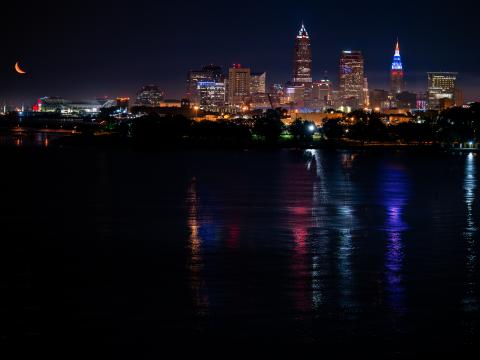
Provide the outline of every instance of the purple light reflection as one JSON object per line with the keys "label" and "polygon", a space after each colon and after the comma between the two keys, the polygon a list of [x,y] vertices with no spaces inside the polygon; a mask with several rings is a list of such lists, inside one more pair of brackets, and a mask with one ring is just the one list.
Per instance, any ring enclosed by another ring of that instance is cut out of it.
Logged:
{"label": "purple light reflection", "polygon": [[403,313],[405,310],[405,292],[403,266],[404,266],[404,247],[402,235],[408,227],[403,218],[403,212],[407,202],[409,193],[409,187],[407,173],[402,167],[396,166],[387,166],[382,177],[382,203],[386,210],[386,218],[384,230],[387,232],[387,245],[385,257],[385,266],[386,288],[389,304],[396,312]]}

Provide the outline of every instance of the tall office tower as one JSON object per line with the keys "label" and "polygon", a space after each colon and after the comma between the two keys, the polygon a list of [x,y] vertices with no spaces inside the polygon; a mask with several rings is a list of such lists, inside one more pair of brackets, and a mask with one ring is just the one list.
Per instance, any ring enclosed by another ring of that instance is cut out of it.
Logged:
{"label": "tall office tower", "polygon": [[229,69],[228,86],[228,104],[235,106],[241,106],[245,104],[246,98],[250,95],[251,73],[249,68],[242,68],[240,64],[234,64],[232,68]]}
{"label": "tall office tower", "polygon": [[161,102],[164,98],[164,93],[158,86],[154,85],[145,85],[137,92],[135,104],[138,106],[153,107],[159,107]]}
{"label": "tall office tower", "polygon": [[191,70],[188,72],[187,79],[186,97],[192,104],[199,105],[199,95],[197,90],[198,82],[201,81],[208,81],[210,76],[201,70]]}
{"label": "tall office tower", "polygon": [[364,107],[364,60],[361,51],[344,50],[341,54],[340,61],[339,78],[340,88],[340,92],[343,104],[350,107],[355,108]]}
{"label": "tall office tower", "polygon": [[434,110],[440,110],[447,107],[454,106],[455,102],[456,82],[458,73],[454,72],[427,72],[428,80],[428,88],[427,92],[428,100],[428,108]]}
{"label": "tall office tower", "polygon": [[455,102],[455,106],[462,107],[464,104],[464,99],[463,90],[457,88],[456,87],[454,96]]}
{"label": "tall office tower", "polygon": [[404,91],[404,74],[403,67],[400,54],[400,49],[398,40],[397,40],[395,52],[391,68],[391,93],[395,95],[400,93]]}
{"label": "tall office tower", "polygon": [[262,94],[266,93],[266,72],[261,72],[263,73],[251,73],[250,80],[250,93],[253,94]]}
{"label": "tall office tower", "polygon": [[187,81],[186,98],[193,104],[199,105],[200,101],[198,90],[198,81],[212,81],[218,83],[223,83],[225,79],[220,66],[211,64],[205,66],[200,70],[193,70],[189,71],[187,77]]}
{"label": "tall office tower", "polygon": [[266,72],[261,72],[259,73],[251,73],[250,88],[250,94],[251,92],[250,101],[250,109],[260,109],[267,108],[271,107],[269,95],[267,94],[266,87]]}
{"label": "tall office tower", "polygon": [[303,23],[295,41],[294,54],[293,84],[294,86],[302,85],[309,86],[312,82],[312,56],[311,49],[310,38],[307,32]]}
{"label": "tall office tower", "polygon": [[365,108],[369,108],[370,106],[369,89],[368,84],[368,80],[366,76],[364,79],[363,96],[363,105]]}

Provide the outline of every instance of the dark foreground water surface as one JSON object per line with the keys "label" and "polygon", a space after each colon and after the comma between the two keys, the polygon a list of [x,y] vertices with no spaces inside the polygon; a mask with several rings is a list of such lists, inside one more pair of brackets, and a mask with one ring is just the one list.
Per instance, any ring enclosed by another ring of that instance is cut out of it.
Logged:
{"label": "dark foreground water surface", "polygon": [[420,353],[479,353],[480,317],[479,234],[480,156],[464,154],[419,154],[395,152],[307,151],[142,151],[93,149],[1,148],[0,155],[1,316],[0,341],[19,352],[60,353],[66,359],[82,354],[83,358],[161,358],[167,350],[183,351],[188,348],[207,353],[228,344],[231,351],[257,343],[272,351],[287,347],[316,349],[319,359],[324,353],[383,354],[404,359]]}

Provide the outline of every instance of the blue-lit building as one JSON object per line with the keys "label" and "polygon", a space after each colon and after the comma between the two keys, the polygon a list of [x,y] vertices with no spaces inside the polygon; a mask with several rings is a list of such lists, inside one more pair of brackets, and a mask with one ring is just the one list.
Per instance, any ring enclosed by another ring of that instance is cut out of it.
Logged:
{"label": "blue-lit building", "polygon": [[221,67],[214,64],[210,64],[205,66],[200,70],[190,70],[187,76],[187,80],[186,99],[188,99],[192,105],[200,105],[200,95],[198,91],[198,83],[202,81],[221,83],[225,83],[225,77]]}
{"label": "blue-lit building", "polygon": [[199,96],[199,103],[201,108],[205,110],[212,111],[217,111],[222,108],[225,104],[225,95],[226,97],[225,83],[209,80],[204,81],[197,81],[197,92]]}
{"label": "blue-lit building", "polygon": [[395,95],[403,92],[405,83],[404,82],[404,74],[403,65],[401,60],[400,49],[398,40],[397,40],[395,52],[391,68],[391,93]]}

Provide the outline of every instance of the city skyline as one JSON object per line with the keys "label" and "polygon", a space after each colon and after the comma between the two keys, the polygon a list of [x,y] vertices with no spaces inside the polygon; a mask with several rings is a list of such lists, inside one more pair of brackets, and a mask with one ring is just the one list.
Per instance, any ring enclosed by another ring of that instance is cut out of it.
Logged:
{"label": "city skyline", "polygon": [[7,2],[2,6],[0,73],[0,146],[2,158],[1,207],[3,290],[0,342],[20,359],[57,356],[65,359],[146,360],[193,352],[198,356],[248,351],[251,358],[265,348],[272,356],[286,348],[330,359],[380,358],[385,359],[441,358],[470,359],[480,351],[480,275],[480,50],[478,44],[477,7],[472,1],[419,0],[414,3],[373,0],[219,1],[85,0],[73,3],[62,0]]}
{"label": "city skyline", "polygon": [[[276,25],[260,11],[267,9],[265,4],[257,4],[258,11],[248,15],[241,30],[231,26],[221,16],[225,11],[220,4],[217,13],[220,18],[216,26],[203,26],[194,34],[174,22],[186,18],[194,25],[200,23],[193,13],[194,5],[183,12],[173,5],[168,5],[173,12],[172,18],[152,25],[143,21],[145,29],[153,30],[141,38],[132,36],[140,34],[132,27],[138,20],[129,25],[124,23],[131,18],[125,13],[115,20],[112,15],[118,15],[118,9],[112,9],[113,14],[106,19],[107,24],[119,22],[112,31],[97,21],[85,28],[75,14],[70,27],[56,39],[56,45],[41,41],[38,45],[34,39],[56,34],[51,26],[42,26],[35,36],[35,25],[45,23],[32,15],[23,14],[25,23],[16,39],[7,39],[4,45],[7,55],[2,60],[0,101],[30,102],[41,96],[61,96],[84,99],[105,96],[133,96],[145,84],[158,84],[169,98],[183,98],[185,71],[211,63],[219,64],[225,69],[233,63],[268,73],[268,84],[285,83],[291,76],[291,51],[294,41],[292,34],[297,34],[302,18],[310,35],[313,61],[312,71],[314,79],[321,80],[326,70],[334,86],[338,88],[337,62],[342,50],[355,49],[361,50],[365,60],[365,72],[371,88],[389,88],[392,47],[398,36],[402,45],[402,58],[406,72],[406,88],[413,91],[426,91],[427,83],[426,72],[454,71],[459,73],[459,85],[464,91],[466,101],[477,100],[480,74],[476,66],[479,57],[478,50],[470,45],[474,37],[471,31],[467,12],[462,22],[453,19],[449,27],[434,22],[434,16],[424,19],[421,25],[412,24],[413,15],[400,11],[387,19],[379,18],[375,26],[367,21],[373,19],[371,15],[360,21],[347,14],[336,20],[312,15],[320,9],[312,2],[306,1],[301,8],[292,12]],[[427,1],[419,4],[414,15],[420,17],[428,12],[438,13],[439,9],[430,7],[434,3]],[[21,78],[12,71],[17,60],[28,73]],[[322,11],[338,15],[340,9],[328,3]],[[66,56],[66,50],[86,39],[90,41]],[[59,30],[68,28],[64,19],[57,19]],[[93,37],[93,30],[105,30],[105,36]],[[99,20],[97,16],[82,10],[82,15]],[[436,35],[426,42],[425,34]],[[173,28],[176,36],[168,36]],[[460,11],[466,12],[465,8],[459,5]],[[152,47],[152,38],[158,44]],[[43,5],[48,9],[55,4]],[[208,14],[206,23],[213,18]],[[16,14],[9,21],[15,22]],[[122,30],[128,30],[124,38]],[[275,12],[283,12],[275,7]]]}

